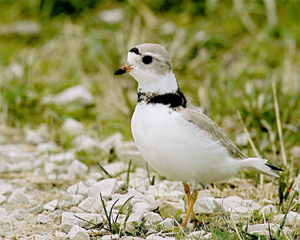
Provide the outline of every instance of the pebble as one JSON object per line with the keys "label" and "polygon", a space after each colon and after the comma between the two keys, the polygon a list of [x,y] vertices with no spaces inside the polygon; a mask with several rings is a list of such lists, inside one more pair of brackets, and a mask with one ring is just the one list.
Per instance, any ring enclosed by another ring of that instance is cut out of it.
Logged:
{"label": "pebble", "polygon": [[121,237],[117,234],[114,234],[110,235],[106,235],[101,238],[101,240],[119,240],[120,238]]}
{"label": "pebble", "polygon": [[174,219],[170,218],[167,218],[165,219],[158,224],[161,225],[163,229],[164,230],[171,229],[174,225]]}
{"label": "pebble", "polygon": [[163,221],[162,217],[157,213],[151,212],[149,212],[145,214],[144,217],[147,222],[152,225],[155,225]]}
{"label": "pebble", "polygon": [[[285,225],[289,225],[293,226],[294,225],[299,224],[300,220],[300,214],[296,212],[290,211],[287,215],[285,221]],[[274,220],[276,221],[280,221],[281,222],[283,220],[284,214],[281,214],[274,216]]]}
{"label": "pebble", "polygon": [[163,201],[160,207],[159,208],[160,213],[164,213],[165,216],[172,216],[178,212],[185,212],[185,210],[184,205],[185,205],[183,200],[178,201],[180,202]]}
{"label": "pebble", "polygon": [[198,198],[194,206],[194,212],[197,213],[211,213],[215,212],[216,206],[214,202],[215,198],[211,197],[206,197],[204,198]]}
{"label": "pebble", "polygon": [[93,138],[89,136],[85,135],[79,135],[74,139],[72,143],[75,147],[77,150],[84,151],[94,151],[101,148],[100,142]]}
{"label": "pebble", "polygon": [[[108,153],[110,152],[110,150],[118,146],[122,143],[122,134],[119,132],[117,132],[99,143],[99,144],[104,151]],[[120,162],[115,162],[118,163]]]}
{"label": "pebble", "polygon": [[67,234],[67,238],[71,239],[72,240],[88,240],[90,239],[89,235],[86,230],[82,228],[77,225],[74,225],[71,229],[69,233]]}
{"label": "pebble", "polygon": [[14,191],[13,192],[8,199],[8,203],[17,204],[25,203],[29,201],[30,200],[30,196],[28,195],[23,192],[23,189],[17,189]]}
{"label": "pebble", "polygon": [[68,186],[67,192],[70,194],[75,194],[73,195],[79,194],[85,196],[87,196],[88,192],[88,189],[86,185],[81,181],[77,183],[69,187]]}
{"label": "pebble", "polygon": [[1,220],[2,218],[7,216],[8,214],[5,208],[0,208],[0,216]]}
{"label": "pebble", "polygon": [[101,213],[103,209],[103,206],[100,199],[99,198],[89,197],[85,199],[77,206],[81,209],[82,209],[87,212],[96,213]]}
{"label": "pebble", "polygon": [[258,211],[262,214],[264,214],[269,215],[273,213],[273,214],[278,212],[277,211],[277,210],[275,206],[270,204],[268,205],[267,205],[263,207]]}
{"label": "pebble", "polygon": [[98,224],[103,222],[103,215],[94,213],[77,213],[67,212],[63,212],[62,215],[61,226],[61,230],[66,233],[70,231],[70,230],[74,225],[78,225],[78,226],[87,228],[93,226],[90,223]]}
{"label": "pebble", "polygon": [[72,118],[67,118],[64,122],[62,126],[62,130],[68,134],[74,136],[76,136],[84,133],[84,127],[82,123]]}
{"label": "pebble", "polygon": [[46,142],[44,143],[39,143],[36,148],[37,151],[42,153],[47,152],[53,152],[57,150],[58,149],[58,145],[54,142]]}
{"label": "pebble", "polygon": [[93,96],[85,87],[81,85],[77,85],[69,88],[56,95],[53,99],[55,104],[60,106],[61,105],[76,103],[79,103],[85,106],[92,105],[93,105],[95,101]]}
{"label": "pebble", "polygon": [[0,195],[0,204],[3,204],[6,200],[7,199],[6,196],[5,196],[1,194]]}
{"label": "pebble", "polygon": [[48,224],[46,223],[53,222],[53,219],[48,215],[43,214],[39,214],[36,220],[37,223]]}
{"label": "pebble", "polygon": [[[279,224],[275,224],[269,223],[271,224],[259,224],[247,226],[243,226],[243,230],[246,230],[247,228],[247,232],[251,234],[255,234],[254,233],[262,235],[269,235],[269,229],[273,230],[276,233],[280,226]],[[292,230],[287,227],[283,227],[283,232],[286,234],[291,234]]]}
{"label": "pebble", "polygon": [[59,200],[57,199],[55,199],[47,203],[43,206],[44,209],[50,211],[54,211],[56,209],[59,202]]}
{"label": "pebble", "polygon": [[75,155],[75,151],[74,150],[70,150],[64,153],[52,154],[51,154],[49,158],[49,161],[55,163],[59,165],[68,164],[72,161],[76,159]]}
{"label": "pebble", "polygon": [[76,159],[77,160],[71,161],[73,162],[69,165],[68,172],[68,176],[72,178],[76,178],[82,176],[87,173],[88,169],[88,168],[85,164],[81,162]]}
{"label": "pebble", "polygon": [[98,15],[99,19],[107,23],[112,24],[118,23],[121,22],[124,17],[124,11],[120,8],[115,8],[117,9],[106,10],[102,10]]}
{"label": "pebble", "polygon": [[44,140],[43,136],[38,132],[34,130],[26,130],[25,141],[26,142],[32,144],[38,144],[43,142]]}
{"label": "pebble", "polygon": [[42,212],[42,211],[44,207],[42,204],[38,204],[33,207],[28,209],[28,212],[34,214],[36,214]]}
{"label": "pebble", "polygon": [[100,192],[102,196],[106,200],[111,198],[113,193],[115,192],[118,187],[117,180],[113,178],[109,179],[105,179],[95,183],[88,189],[88,196],[98,198],[100,197]]}

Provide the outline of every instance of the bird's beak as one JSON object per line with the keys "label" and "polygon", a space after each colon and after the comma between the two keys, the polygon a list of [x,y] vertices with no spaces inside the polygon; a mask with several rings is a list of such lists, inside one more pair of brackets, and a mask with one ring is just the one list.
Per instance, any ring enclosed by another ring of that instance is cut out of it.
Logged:
{"label": "bird's beak", "polygon": [[128,73],[134,68],[130,67],[127,63],[121,67],[119,69],[118,68],[114,74],[115,75],[121,75],[125,73]]}

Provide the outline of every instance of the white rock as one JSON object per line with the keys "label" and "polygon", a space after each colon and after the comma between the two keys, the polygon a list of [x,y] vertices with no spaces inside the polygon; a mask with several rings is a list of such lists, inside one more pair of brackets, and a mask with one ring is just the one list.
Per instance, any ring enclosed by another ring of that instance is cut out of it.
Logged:
{"label": "white rock", "polygon": [[68,175],[72,178],[80,177],[86,174],[88,170],[88,168],[85,164],[81,162],[76,159],[77,160],[72,161],[72,162],[69,167],[68,170]]}
{"label": "white rock", "polygon": [[118,8],[117,9],[105,10],[101,11],[98,15],[98,16],[101,20],[110,24],[114,24],[120,22],[124,17],[124,11],[122,9]]}
{"label": "white rock", "polygon": [[136,237],[130,236],[123,236],[125,237],[121,238],[121,240],[142,240],[143,238]]}
{"label": "white rock", "polygon": [[43,214],[39,214],[36,220],[37,223],[47,224],[45,223],[53,222],[53,219],[48,215]]}
{"label": "white rock", "polygon": [[213,213],[215,211],[216,207],[215,203],[214,202],[214,198],[212,197],[207,197],[203,198],[198,198],[194,206],[194,212],[197,213]]}
{"label": "white rock", "polygon": [[26,133],[25,140],[27,143],[36,144],[43,142],[44,140],[43,136],[38,132],[33,130],[26,130]]}
{"label": "white rock", "polygon": [[273,213],[273,214],[278,212],[277,211],[277,210],[275,206],[270,204],[268,205],[267,205],[263,207],[260,209],[260,213],[263,214],[263,213],[267,215],[269,215]]}
{"label": "white rock", "polygon": [[142,210],[138,212],[135,212],[131,214],[130,215],[127,221],[127,223],[130,223],[135,222],[140,223],[142,220],[144,216],[145,212],[145,211]]}
{"label": "white rock", "polygon": [[[287,215],[285,221],[285,225],[289,225],[293,226],[294,225],[299,224],[300,220],[300,214],[296,212],[290,211]],[[281,222],[283,220],[284,216],[284,214],[280,214],[275,216],[274,215],[274,219],[275,221],[279,221]]]}
{"label": "white rock", "polygon": [[117,180],[112,178],[113,179],[105,179],[95,183],[88,189],[88,196],[98,198],[100,197],[100,193],[101,193],[103,198],[106,199],[107,199],[111,198],[113,193],[115,192],[118,187]]}
{"label": "white rock", "polygon": [[[89,227],[94,226],[89,223],[99,224],[103,222],[103,217],[101,214],[89,213],[76,213],[68,212],[64,212],[62,213],[61,230],[64,232],[69,232],[71,228],[75,225],[79,225],[81,227]],[[80,220],[83,219],[85,220]]]}
{"label": "white rock", "polygon": [[70,231],[67,235],[67,238],[70,238],[72,240],[88,240],[90,239],[89,235],[86,230],[82,228],[77,225],[74,225]]}
{"label": "white rock", "polygon": [[7,198],[5,198],[7,197],[1,194],[0,195],[0,205],[5,202]]}
{"label": "white rock", "polygon": [[[130,142],[123,142],[121,143],[115,148],[117,157],[119,160],[127,164],[128,164],[131,159],[132,163],[133,166],[145,168],[146,166],[146,162],[138,151],[133,141],[128,141]],[[150,166],[149,169],[151,169]]]}
{"label": "white rock", "polygon": [[6,141],[6,137],[0,134],[0,144],[4,144]]}
{"label": "white rock", "polygon": [[52,234],[50,232],[49,234],[43,235],[34,235],[33,239],[38,240],[50,240],[52,238]]}
{"label": "white rock", "polygon": [[82,123],[72,118],[69,118],[65,120],[62,126],[62,130],[69,134],[69,135],[76,136],[83,133],[84,131],[84,127]]}
{"label": "white rock", "polygon": [[89,197],[85,199],[77,206],[81,209],[85,210],[86,212],[97,213],[101,213],[103,209],[103,206],[100,199],[99,198]]}
{"label": "white rock", "polygon": [[93,151],[97,149],[102,149],[100,142],[86,135],[80,135],[75,138],[72,143],[76,148],[76,149],[80,150],[89,151]]}
{"label": "white rock", "polygon": [[79,103],[83,105],[90,105],[94,104],[94,98],[92,94],[83,86],[81,85],[77,85],[79,86],[76,86],[69,88],[58,94],[56,96],[54,100],[55,104],[59,105],[66,104],[75,103],[75,102]]}
{"label": "white rock", "polygon": [[175,240],[175,237],[163,237],[156,234],[152,234],[150,235],[145,239],[148,240]]}
{"label": "white rock", "polygon": [[223,212],[225,214],[229,215],[231,214],[234,218],[238,220],[242,217],[250,217],[252,214],[254,210],[258,210],[262,207],[259,204],[251,200],[244,200],[239,197],[235,196],[231,196],[224,199],[214,199],[214,202],[217,208]]}
{"label": "white rock", "polygon": [[0,208],[0,219],[1,219],[7,216],[8,214],[5,208]]}
{"label": "white rock", "polygon": [[58,208],[65,209],[63,208],[68,208],[72,206],[78,205],[84,198],[82,195],[69,195],[65,197],[64,200],[59,201]]}
{"label": "white rock", "polygon": [[53,211],[56,209],[59,201],[58,199],[55,199],[45,204],[43,208],[46,210]]}
{"label": "white rock", "polygon": [[67,189],[67,192],[70,194],[75,194],[73,195],[79,194],[85,196],[87,195],[88,191],[88,189],[86,185],[81,181],[71,186]]}
{"label": "white rock", "polygon": [[0,194],[8,194],[12,193],[13,189],[13,188],[12,184],[8,183],[5,182],[0,180]]}
{"label": "white rock", "polygon": [[[279,224],[275,224],[269,223],[271,224],[259,224],[247,226],[243,226],[243,230],[246,230],[247,228],[247,232],[251,234],[255,234],[254,233],[262,235],[269,235],[269,229],[270,229],[276,233],[280,226]],[[289,234],[293,231],[287,227],[283,227],[283,231],[285,234]]]}
{"label": "white rock", "polygon": [[8,203],[17,204],[25,203],[29,201],[30,200],[30,196],[24,193],[22,189],[16,189],[10,196],[8,199]]}
{"label": "white rock", "polygon": [[42,204],[39,204],[35,205],[35,206],[28,209],[28,212],[34,214],[35,214],[39,213],[43,211],[43,205]]}
{"label": "white rock", "polygon": [[244,133],[240,133],[242,134],[236,135],[235,140],[236,144],[239,146],[246,146],[248,143],[248,138],[246,134]]}
{"label": "white rock", "polygon": [[101,238],[101,240],[119,240],[120,238],[121,237],[117,234],[112,234],[114,235],[106,235]]}
{"label": "white rock", "polygon": [[195,231],[188,234],[187,237],[189,239],[201,239],[201,237],[203,237],[206,233],[206,232],[202,230],[200,231]]}
{"label": "white rock", "polygon": [[166,22],[162,24],[161,23],[160,30],[163,35],[168,35],[173,34],[176,29],[176,25],[171,21],[167,21],[169,22]]}
{"label": "white rock", "polygon": [[33,170],[34,166],[34,163],[32,161],[28,161],[24,160],[23,162],[15,163],[16,164],[12,163],[7,163],[6,166],[6,171],[9,172],[22,172],[29,171]]}
{"label": "white rock", "polygon": [[127,171],[128,167],[128,165],[122,162],[113,162],[115,163],[111,163],[103,166],[103,167],[111,176],[115,176],[122,172]]}
{"label": "white rock", "polygon": [[145,214],[144,217],[147,222],[148,223],[152,225],[155,225],[163,221],[162,217],[157,213],[151,212],[149,212]]}
{"label": "white rock", "polygon": [[163,229],[164,230],[171,229],[174,225],[174,219],[170,218],[167,218],[165,219],[158,224],[161,225]]}
{"label": "white rock", "polygon": [[36,22],[32,21],[18,21],[4,25],[1,26],[0,30],[0,34],[10,34],[29,35],[34,35],[39,34],[41,30],[41,26]]}
{"label": "white rock", "polygon": [[119,132],[118,132],[114,134],[104,140],[100,142],[100,145],[101,147],[104,151],[109,153],[110,150],[118,146],[122,143],[122,134]]}
{"label": "white rock", "polygon": [[143,210],[148,210],[150,205],[149,204],[148,202],[144,201],[140,201],[133,205],[132,211],[135,212]]}
{"label": "white rock", "polygon": [[58,238],[63,238],[63,239],[68,235],[66,233],[58,231],[55,232],[55,237]]}
{"label": "white rock", "polygon": [[57,150],[58,149],[58,145],[54,142],[48,142],[44,143],[39,143],[36,148],[37,150],[38,151],[43,153],[46,152],[52,152]]}
{"label": "white rock", "polygon": [[211,233],[207,233],[207,234],[203,236],[203,239],[212,239],[212,234]]}
{"label": "white rock", "polygon": [[184,201],[183,200],[179,200],[179,202],[163,201],[159,208],[160,213],[164,212],[163,213],[168,216],[172,216],[178,212],[185,212],[184,203]]}
{"label": "white rock", "polygon": [[76,159],[75,155],[75,151],[73,150],[69,150],[71,151],[68,151],[64,153],[54,154],[50,155],[49,159],[50,161],[60,165],[64,164],[68,164],[72,161]]}

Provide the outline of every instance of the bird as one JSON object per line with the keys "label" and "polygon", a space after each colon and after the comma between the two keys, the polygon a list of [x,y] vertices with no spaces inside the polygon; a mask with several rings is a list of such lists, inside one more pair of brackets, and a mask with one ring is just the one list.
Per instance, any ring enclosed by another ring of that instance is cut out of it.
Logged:
{"label": "bird", "polygon": [[271,170],[282,171],[282,169],[268,164],[266,159],[262,159],[258,157],[251,158],[244,154],[226,135],[217,124],[196,107],[189,103],[180,88],[174,74],[171,60],[168,52],[164,46],[152,43],[144,43],[135,46],[129,50],[126,63],[115,71],[115,75],[121,75],[127,73],[133,77],[138,83],[137,96],[137,103],[131,121],[131,129],[134,141],[138,150],[147,163],[162,176],[182,182],[187,198],[187,212],[181,225],[185,228],[193,211],[193,208],[198,196],[197,183],[222,183],[234,176],[241,170],[246,168],[275,177],[279,175]]}

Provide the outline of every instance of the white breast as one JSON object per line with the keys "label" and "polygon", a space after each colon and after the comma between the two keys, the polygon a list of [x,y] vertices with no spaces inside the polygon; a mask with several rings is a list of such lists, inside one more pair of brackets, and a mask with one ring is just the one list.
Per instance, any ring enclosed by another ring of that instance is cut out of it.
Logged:
{"label": "white breast", "polygon": [[203,131],[193,124],[184,119],[180,113],[169,108],[168,106],[160,104],[151,104],[139,103],[136,107],[131,124],[133,137],[137,147],[143,157],[158,173],[169,178],[180,181],[207,182],[223,182],[237,173],[240,168],[239,164],[236,164],[237,160],[230,158],[226,149],[219,143],[212,140],[207,133]]}

